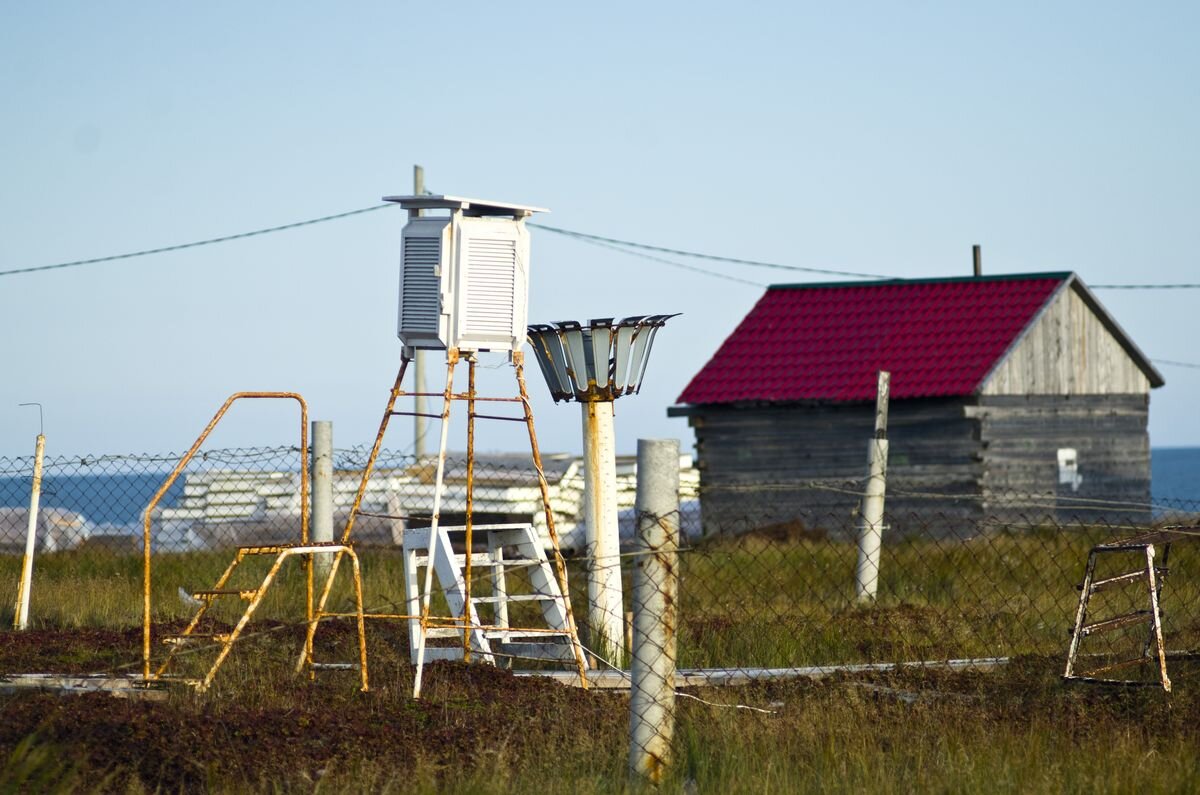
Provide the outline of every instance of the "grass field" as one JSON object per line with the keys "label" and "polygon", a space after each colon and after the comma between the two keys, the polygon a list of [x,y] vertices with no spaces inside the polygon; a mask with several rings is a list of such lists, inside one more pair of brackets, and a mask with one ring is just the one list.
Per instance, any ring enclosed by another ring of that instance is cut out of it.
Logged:
{"label": "grass field", "polygon": [[[1112,690],[1061,683],[1060,676],[1086,550],[1101,534],[1059,532],[982,536],[966,542],[909,542],[885,548],[879,603],[869,609],[853,605],[854,546],[818,540],[745,538],[688,551],[682,555],[680,666],[772,666],[1009,656],[1011,663],[991,673],[950,673],[928,670],[686,692],[720,707],[683,697],[679,703],[675,760],[667,792],[845,792],[984,791],[990,792],[1191,791],[1199,768],[1200,701],[1187,663],[1173,666],[1174,694],[1148,688]],[[408,699],[412,674],[403,627],[388,621],[368,624],[373,692],[358,694],[353,675],[329,671],[313,682],[290,674],[301,635],[303,572],[296,566],[266,602],[254,636],[239,645],[210,692],[177,691],[163,703],[127,702],[100,696],[0,696],[0,791],[626,792],[628,696],[614,693],[586,692],[477,665],[431,665],[422,701]],[[0,639],[0,672],[133,672],[140,655],[140,558],[78,550],[39,557],[31,631]],[[175,624],[187,614],[176,590],[209,586],[229,559],[219,552],[159,556],[154,563],[156,619]],[[1194,558],[1187,545],[1177,545],[1164,601],[1172,649],[1196,648]],[[403,593],[398,556],[381,551],[363,553],[368,606],[392,612]],[[331,622],[318,639],[323,658],[349,658],[354,636],[348,625]],[[0,557],[0,587],[15,587],[17,559]],[[11,606],[4,607],[0,620],[11,624]],[[573,566],[573,593],[583,584]]]}

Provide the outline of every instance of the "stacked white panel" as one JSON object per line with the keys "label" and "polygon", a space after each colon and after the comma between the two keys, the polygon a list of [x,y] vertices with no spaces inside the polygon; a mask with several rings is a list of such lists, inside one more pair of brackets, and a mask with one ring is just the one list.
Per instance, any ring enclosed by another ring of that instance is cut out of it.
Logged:
{"label": "stacked white panel", "polygon": [[457,258],[456,297],[453,313],[453,336],[457,347],[466,350],[519,350],[525,341],[527,310],[529,240],[524,224],[520,221],[465,217],[461,219]]}
{"label": "stacked white panel", "polygon": [[447,325],[444,312],[445,298],[452,273],[450,238],[451,218],[414,218],[403,231],[398,335],[407,347],[440,349],[446,347]]}

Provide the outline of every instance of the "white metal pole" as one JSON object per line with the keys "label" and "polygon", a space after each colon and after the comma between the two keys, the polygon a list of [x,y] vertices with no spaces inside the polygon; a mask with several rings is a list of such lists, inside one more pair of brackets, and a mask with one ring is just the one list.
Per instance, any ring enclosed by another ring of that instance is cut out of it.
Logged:
{"label": "white metal pole", "polygon": [[[311,426],[312,449],[311,468],[311,542],[316,543],[332,543],[334,539],[332,421],[312,421]],[[322,582],[328,577],[332,561],[331,554],[314,555],[315,577]]]}
{"label": "white metal pole", "polygon": [[34,557],[42,480],[45,438],[43,434],[38,434],[36,441],[36,446],[25,550],[15,609],[14,626],[17,630],[26,630],[28,623]]}
{"label": "white metal pole", "polygon": [[[428,403],[427,398],[423,394],[426,390],[426,352],[417,348],[414,355],[414,392],[418,393],[414,398],[414,455],[418,462],[425,457],[427,448],[426,443]],[[425,193],[423,166],[413,165],[413,194],[419,196]],[[415,216],[420,217],[425,213],[419,209],[414,211]]]}
{"label": "white metal pole", "polygon": [[588,562],[588,586],[590,639],[593,650],[618,666],[622,664],[624,653],[624,610],[620,558],[616,479],[615,442],[612,401],[586,401],[581,403],[582,409],[584,454],[584,515],[586,523],[585,543]]}
{"label": "white metal pole", "polygon": [[648,440],[642,438],[638,443],[637,488],[637,540],[633,587],[634,624],[631,677],[629,770],[632,775],[654,785],[659,784],[669,766],[675,714],[675,673],[678,612],[679,466],[679,444],[677,439]]}
{"label": "white metal pole", "polygon": [[856,600],[860,603],[871,603],[876,599],[880,569],[880,555],[883,525],[888,454],[887,421],[890,375],[887,371],[879,371],[874,435],[868,447],[868,474],[862,501],[855,585]]}

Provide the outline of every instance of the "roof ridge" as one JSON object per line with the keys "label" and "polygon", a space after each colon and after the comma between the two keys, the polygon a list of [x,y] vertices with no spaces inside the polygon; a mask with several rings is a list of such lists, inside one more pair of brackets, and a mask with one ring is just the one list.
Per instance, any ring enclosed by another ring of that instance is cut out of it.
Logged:
{"label": "roof ridge", "polygon": [[1052,271],[1044,272],[1001,274],[990,274],[976,277],[972,275],[945,277],[898,278],[880,280],[786,283],[768,285],[767,290],[798,289],[814,289],[852,287],[870,287],[929,284],[1000,282],[1023,280],[1049,280],[1062,281],[1077,275],[1072,271]]}

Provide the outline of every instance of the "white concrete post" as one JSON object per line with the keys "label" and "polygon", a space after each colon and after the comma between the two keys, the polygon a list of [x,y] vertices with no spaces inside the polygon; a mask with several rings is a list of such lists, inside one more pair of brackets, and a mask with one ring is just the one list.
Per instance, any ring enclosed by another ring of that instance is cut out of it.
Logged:
{"label": "white concrete post", "polygon": [[[332,421],[311,421],[312,450],[311,465],[311,495],[310,538],[313,543],[331,543],[334,539]],[[333,557],[327,553],[314,556],[315,578],[323,583],[328,577]]]}
{"label": "white concrete post", "polygon": [[28,623],[34,557],[43,469],[45,437],[40,433],[36,440],[36,448],[31,490],[26,542],[21,574],[15,607],[14,628],[18,630],[26,630]]}
{"label": "white concrete post", "polygon": [[858,537],[858,553],[855,582],[855,599],[862,604],[872,603],[876,599],[880,566],[880,556],[886,487],[886,477],[888,454],[887,421],[890,375],[888,371],[879,371],[874,436],[868,445],[868,474],[861,506],[861,518]]}
{"label": "white concrete post", "polygon": [[636,513],[638,522],[633,587],[633,647],[632,652],[629,769],[632,776],[654,785],[660,783],[670,764],[671,747],[675,718],[675,671],[678,616],[679,462],[679,444],[677,439],[641,440],[638,445]]}
{"label": "white concrete post", "polygon": [[593,650],[618,666],[622,664],[624,653],[624,613],[619,536],[616,482],[615,439],[612,401],[586,401],[581,403],[582,410],[584,453],[584,515],[586,523],[585,543],[588,562],[588,586],[590,641]]}

